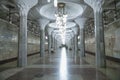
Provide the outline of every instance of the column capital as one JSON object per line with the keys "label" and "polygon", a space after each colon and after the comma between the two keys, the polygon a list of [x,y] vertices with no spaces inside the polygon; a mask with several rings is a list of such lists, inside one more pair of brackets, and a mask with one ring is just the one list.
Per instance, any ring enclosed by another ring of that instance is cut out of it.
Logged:
{"label": "column capital", "polygon": [[25,6],[26,8],[26,6],[30,8],[31,8],[38,3],[38,0],[14,0],[14,2],[19,6],[17,7],[21,6]]}
{"label": "column capital", "polygon": [[92,9],[93,7],[94,12],[98,12],[103,10],[101,10],[102,8],[102,6],[104,2],[104,0],[84,0],[86,4],[87,3]]}
{"label": "column capital", "polygon": [[42,18],[38,19],[38,24],[39,22],[40,29],[44,30],[47,25],[49,22],[49,20],[41,17]]}
{"label": "column capital", "polygon": [[75,21],[79,26],[80,28],[84,28],[85,23],[87,19],[88,18],[76,18]]}
{"label": "column capital", "polygon": [[19,12],[20,16],[27,16],[28,14],[29,9],[25,9],[24,7],[19,7]]}
{"label": "column capital", "polygon": [[14,1],[17,5],[20,10],[20,14],[25,15],[27,15],[28,11],[35,5],[38,3],[38,0],[14,0]]}

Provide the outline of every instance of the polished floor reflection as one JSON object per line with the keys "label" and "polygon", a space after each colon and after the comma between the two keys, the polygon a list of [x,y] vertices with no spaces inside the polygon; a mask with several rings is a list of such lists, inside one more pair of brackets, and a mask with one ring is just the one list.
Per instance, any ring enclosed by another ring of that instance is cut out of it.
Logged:
{"label": "polished floor reflection", "polygon": [[61,53],[60,66],[60,80],[68,80],[67,77],[68,73],[67,68],[67,60],[66,49],[64,48],[63,47]]}
{"label": "polished floor reflection", "polygon": [[[6,80],[119,80],[120,78],[120,77],[111,78],[110,74],[107,74],[107,72],[114,72],[114,69],[113,71],[109,71],[113,69],[110,68],[106,69],[97,69],[94,64],[91,64],[89,59],[88,59],[88,57],[92,59],[94,59],[90,56],[86,56],[87,58],[87,59],[81,59],[81,61],[79,57],[78,56],[75,61],[75,58],[75,57],[71,55],[73,52],[74,51],[68,51],[64,48],[58,48],[60,49],[56,50],[56,53],[52,54],[52,57],[46,56],[45,58],[37,60],[38,61],[31,65],[30,65],[23,69],[17,72],[13,75],[7,78]],[[119,68],[116,68],[118,72],[117,74],[119,74]]]}

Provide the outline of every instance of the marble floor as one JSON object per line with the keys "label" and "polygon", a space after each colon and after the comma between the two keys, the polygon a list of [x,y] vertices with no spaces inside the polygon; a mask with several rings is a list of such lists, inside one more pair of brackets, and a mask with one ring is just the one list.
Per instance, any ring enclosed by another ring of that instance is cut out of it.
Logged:
{"label": "marble floor", "polygon": [[[34,62],[33,64],[26,66],[28,67],[22,68],[15,68],[11,70],[11,69],[6,72],[8,72],[10,76],[9,76],[6,78],[3,79],[8,80],[120,80],[120,64],[115,63],[113,62],[107,61],[107,68],[96,68],[95,65],[95,61],[93,56],[88,55],[87,54],[85,58],[81,59],[78,57],[74,57],[74,56],[72,51],[69,51],[64,48],[59,48],[58,51],[57,49],[55,54],[54,52],[51,56],[47,56],[45,57],[40,59],[40,58],[35,61]],[[10,75],[11,73],[15,73],[11,75]],[[0,79],[1,80],[2,80],[2,78]],[[5,77],[5,74],[4,75]]]}

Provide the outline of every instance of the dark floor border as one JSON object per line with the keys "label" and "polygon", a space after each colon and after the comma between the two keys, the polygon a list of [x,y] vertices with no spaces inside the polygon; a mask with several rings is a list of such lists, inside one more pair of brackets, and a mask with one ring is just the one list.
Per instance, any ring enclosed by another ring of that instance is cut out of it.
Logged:
{"label": "dark floor border", "polygon": [[[17,57],[12,58],[3,60],[0,61],[0,65],[4,64],[17,60]],[[35,52],[37,53],[32,53],[27,55],[28,57],[31,56],[41,53],[39,52]]]}
{"label": "dark floor border", "polygon": [[[108,56],[106,56],[106,59],[112,61],[119,63],[120,63],[120,59],[114,57]],[[95,56],[95,53],[94,52],[86,51],[85,52],[87,53]]]}

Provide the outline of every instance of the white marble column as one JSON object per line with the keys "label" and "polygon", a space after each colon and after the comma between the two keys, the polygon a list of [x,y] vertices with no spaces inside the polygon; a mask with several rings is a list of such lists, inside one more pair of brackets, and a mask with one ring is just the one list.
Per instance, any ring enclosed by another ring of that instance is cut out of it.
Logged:
{"label": "white marble column", "polygon": [[53,38],[51,33],[51,49],[53,46]]}
{"label": "white marble column", "polygon": [[25,67],[27,64],[27,18],[29,10],[36,4],[37,4],[38,0],[33,0],[35,1],[29,0],[14,0],[14,1],[17,5],[19,9],[20,21],[19,31],[18,36],[18,64],[17,62],[18,67]]}
{"label": "white marble column", "polygon": [[84,57],[85,55],[85,37],[84,28],[81,28],[80,31],[80,53],[81,55],[79,56]]}
{"label": "white marble column", "polygon": [[53,35],[53,50],[55,54],[55,46],[56,44],[55,35]]}
{"label": "white marble column", "polygon": [[77,40],[78,42],[77,38],[78,32],[78,27],[76,26],[73,28],[72,29],[74,35],[73,39],[74,47],[74,51],[75,61],[76,61],[78,50],[78,46],[77,42],[78,44]]}
{"label": "white marble column", "polygon": [[52,43],[52,31],[54,30],[48,27],[47,31],[48,29],[48,49],[49,57],[51,55],[51,51]]}
{"label": "white marble column", "polygon": [[72,48],[73,52],[73,58],[75,55],[75,37],[73,37],[73,50]]}
{"label": "white marble column", "polygon": [[51,35],[49,33],[48,38],[48,52],[50,56],[51,54]]}
{"label": "white marble column", "polygon": [[72,54],[72,57],[74,57],[74,41],[72,37],[71,42],[71,46],[72,52],[71,50]]}
{"label": "white marble column", "polygon": [[44,57],[45,55],[45,28],[46,26],[49,22],[50,21],[44,18],[41,18],[37,21],[39,22],[40,30],[40,57]]}
{"label": "white marble column", "polygon": [[18,44],[19,42],[18,56],[18,67],[23,67],[27,65],[27,18],[28,10],[26,13],[26,8],[25,10],[23,6],[23,9],[21,6],[20,8],[20,13],[19,11],[20,15],[20,22],[19,33]]}
{"label": "white marble column", "polygon": [[95,33],[96,45],[96,63],[97,67],[106,67],[105,53],[105,49],[104,36],[104,29],[102,17],[102,5],[104,1],[105,0],[94,0],[94,3],[93,0],[85,0],[85,2],[93,8],[94,14],[95,29]]}
{"label": "white marble column", "polygon": [[84,27],[86,20],[86,18],[78,18],[74,21],[79,25],[80,31],[80,35],[79,33],[80,37],[80,46],[79,44],[80,48],[80,57],[84,57],[85,55],[85,34],[84,29],[85,25]]}
{"label": "white marble column", "polygon": [[54,51],[56,54],[57,50],[57,40],[55,38],[54,42],[55,40],[54,45]]}
{"label": "white marble column", "polygon": [[52,48],[54,51],[54,35],[53,37],[54,33],[52,36]]}
{"label": "white marble column", "polygon": [[77,57],[78,49],[77,39],[77,35],[75,33],[74,40],[74,48],[75,46],[74,50],[76,51],[74,51],[75,55],[75,59]]}
{"label": "white marble column", "polygon": [[73,56],[74,58],[75,48],[75,42],[74,44],[75,41],[73,36],[72,41],[72,50]]}
{"label": "white marble column", "polygon": [[44,57],[45,53],[45,33],[44,29],[40,29],[40,57]]}

